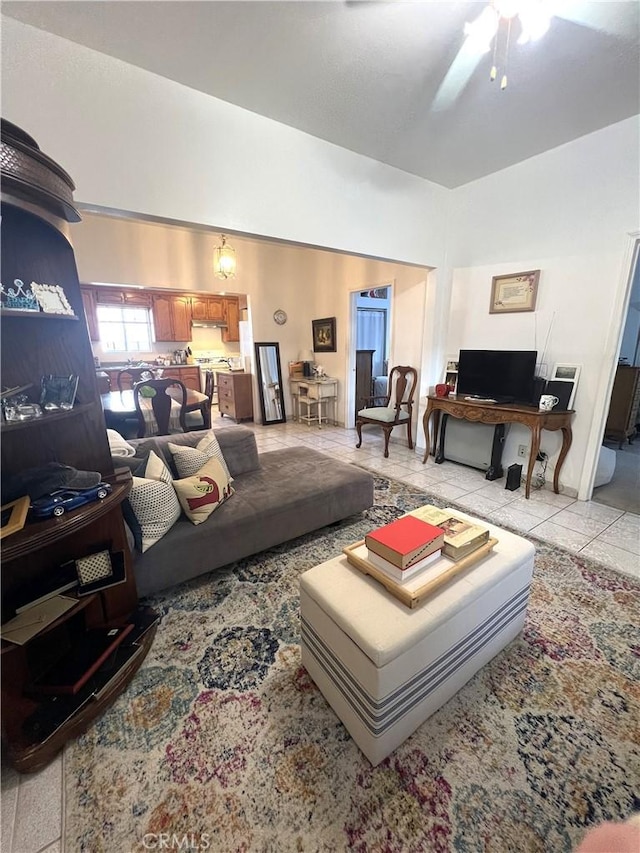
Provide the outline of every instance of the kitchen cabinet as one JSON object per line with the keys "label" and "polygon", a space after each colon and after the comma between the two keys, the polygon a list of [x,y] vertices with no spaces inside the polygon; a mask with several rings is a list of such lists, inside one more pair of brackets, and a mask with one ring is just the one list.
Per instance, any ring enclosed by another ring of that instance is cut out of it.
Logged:
{"label": "kitchen cabinet", "polygon": [[184,367],[177,367],[163,368],[162,378],[174,378],[178,379],[189,389],[200,392],[201,391],[200,382],[200,371],[198,367],[193,367],[188,366]]}
{"label": "kitchen cabinet", "polygon": [[152,309],[156,341],[170,341],[187,342],[191,340],[191,302],[190,297],[171,293],[161,294],[156,291],[152,293]]}
{"label": "kitchen cabinet", "polygon": [[224,320],[227,325],[223,328],[221,337],[223,342],[236,342],[240,340],[239,329],[239,303],[237,298],[224,298]]}
{"label": "kitchen cabinet", "polygon": [[87,288],[81,287],[81,293],[87,327],[88,329],[90,340],[96,342],[100,340],[99,329],[97,317],[97,305],[96,292],[95,288]]}
{"label": "kitchen cabinet", "polygon": [[640,420],[640,367],[625,365],[619,365],[616,372],[605,430],[605,437],[619,441],[619,447],[627,439],[631,442],[635,437],[637,430],[637,424]]}
{"label": "kitchen cabinet", "polygon": [[95,289],[97,303],[99,304],[128,306],[133,307],[150,307],[152,299],[149,291],[142,289],[109,288],[97,287]]}
{"label": "kitchen cabinet", "polygon": [[218,404],[220,416],[227,415],[237,421],[246,420],[253,420],[252,374],[244,373],[216,372],[216,383],[218,390]]}
{"label": "kitchen cabinet", "polygon": [[191,306],[192,318],[194,321],[207,322],[223,322],[225,319],[224,305],[226,301],[224,297],[218,296],[193,295],[191,298]]}

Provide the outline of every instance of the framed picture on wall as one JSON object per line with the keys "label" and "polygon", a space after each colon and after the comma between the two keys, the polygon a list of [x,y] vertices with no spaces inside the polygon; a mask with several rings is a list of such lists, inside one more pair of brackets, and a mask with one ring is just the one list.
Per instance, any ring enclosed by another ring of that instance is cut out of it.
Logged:
{"label": "framed picture on wall", "polygon": [[336,352],[336,317],[312,320],[312,328],[313,352]]}
{"label": "framed picture on wall", "polygon": [[509,313],[534,311],[535,309],[540,270],[534,270],[493,277],[492,284],[490,307],[490,313]]}

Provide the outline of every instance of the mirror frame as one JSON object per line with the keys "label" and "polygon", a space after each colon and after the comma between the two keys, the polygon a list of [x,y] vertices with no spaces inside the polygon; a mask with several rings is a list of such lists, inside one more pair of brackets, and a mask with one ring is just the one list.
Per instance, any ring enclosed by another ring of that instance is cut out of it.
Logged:
{"label": "mirror frame", "polygon": [[[268,425],[282,423],[286,423],[286,415],[284,401],[284,395],[279,348],[278,342],[255,342],[254,344],[258,389],[260,400],[262,420],[262,425]],[[262,348],[273,347],[275,351],[281,406],[282,417],[276,418],[268,419],[266,415],[266,409],[264,395],[264,388],[261,358],[261,354]]]}

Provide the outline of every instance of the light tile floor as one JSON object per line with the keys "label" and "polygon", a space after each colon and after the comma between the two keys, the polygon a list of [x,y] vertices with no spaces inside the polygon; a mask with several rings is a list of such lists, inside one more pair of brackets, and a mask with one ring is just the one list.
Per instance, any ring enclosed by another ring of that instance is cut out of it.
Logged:
{"label": "light tile floor", "polygon": [[[288,423],[264,427],[252,424],[260,452],[296,445],[306,445],[337,459],[357,464],[372,471],[422,488],[473,513],[477,513],[495,522],[561,546],[574,553],[580,553],[611,568],[640,579],[640,516],[592,502],[584,502],[544,489],[532,492],[530,499],[525,499],[523,488],[512,492],[504,489],[504,479],[488,482],[482,472],[450,462],[435,465],[431,459],[423,466],[422,456],[408,449],[405,443],[392,437],[389,459],[384,459],[381,430],[363,430],[363,446],[356,450],[357,432],[325,425],[321,429],[296,423]],[[4,765],[2,772],[2,823],[1,850],[10,853],[60,853],[63,809],[62,761],[59,757],[40,773],[22,776]]]}

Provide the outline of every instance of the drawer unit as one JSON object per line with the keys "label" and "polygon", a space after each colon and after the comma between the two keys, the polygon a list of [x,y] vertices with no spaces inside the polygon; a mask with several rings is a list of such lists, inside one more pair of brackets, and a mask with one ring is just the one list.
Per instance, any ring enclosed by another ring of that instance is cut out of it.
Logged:
{"label": "drawer unit", "polygon": [[216,372],[216,383],[218,391],[218,405],[221,416],[226,415],[233,418],[237,421],[253,419],[252,375],[247,373]]}
{"label": "drawer unit", "polygon": [[608,438],[618,440],[620,448],[626,439],[630,442],[634,439],[637,430],[636,425],[640,418],[640,367],[625,365],[619,365],[616,373],[604,435]]}

